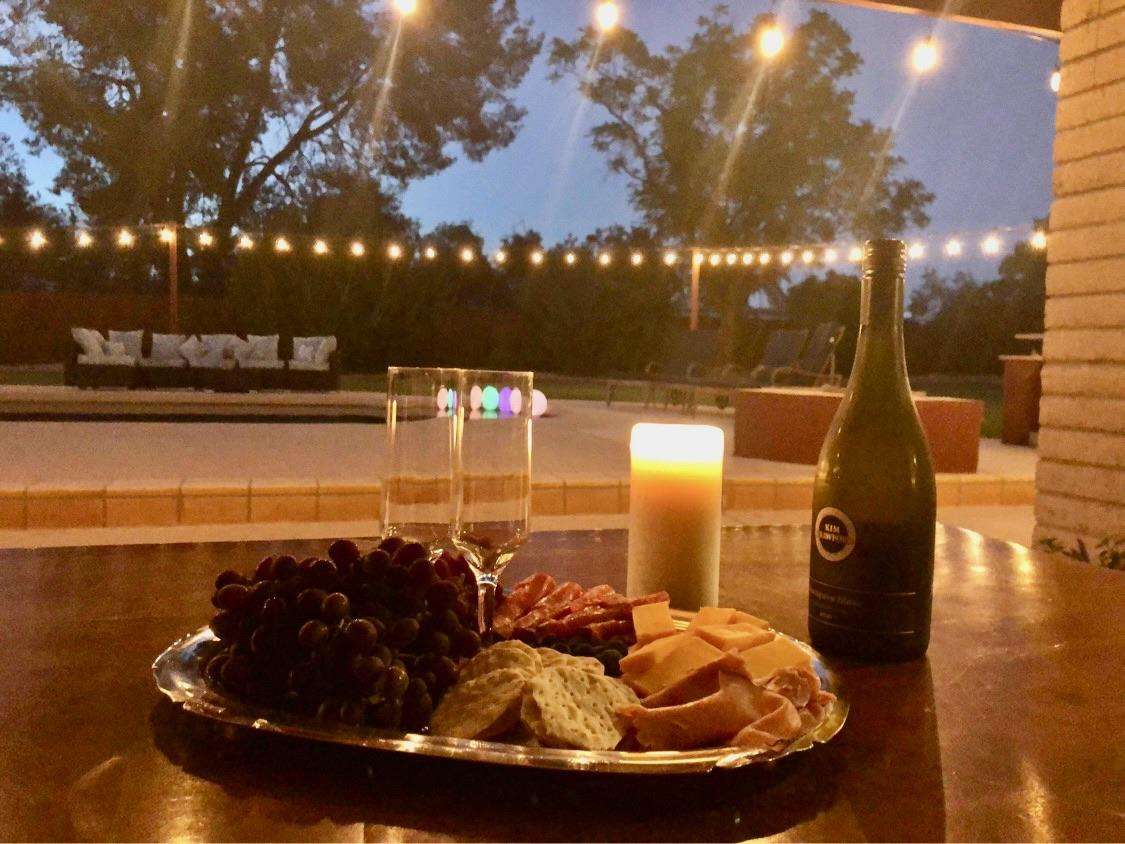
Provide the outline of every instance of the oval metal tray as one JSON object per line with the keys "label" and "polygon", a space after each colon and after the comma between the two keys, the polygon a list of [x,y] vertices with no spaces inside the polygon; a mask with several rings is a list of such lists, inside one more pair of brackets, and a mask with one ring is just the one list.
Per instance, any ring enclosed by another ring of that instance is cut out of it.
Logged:
{"label": "oval metal tray", "polygon": [[[321,722],[302,715],[267,708],[234,698],[206,683],[201,672],[215,638],[207,626],[173,643],[151,666],[158,689],[187,711],[228,724],[314,740],[373,749],[498,764],[559,770],[638,774],[685,774],[769,763],[830,740],[841,730],[849,709],[837,679],[814,650],[798,640],[789,638],[809,653],[823,688],[838,696],[827,709],[821,722],[814,729],[779,749],[747,751],[732,747],[703,749],[688,751],[590,751],[537,747],[504,742],[472,740]],[[678,626],[686,626],[687,614],[678,614]]]}

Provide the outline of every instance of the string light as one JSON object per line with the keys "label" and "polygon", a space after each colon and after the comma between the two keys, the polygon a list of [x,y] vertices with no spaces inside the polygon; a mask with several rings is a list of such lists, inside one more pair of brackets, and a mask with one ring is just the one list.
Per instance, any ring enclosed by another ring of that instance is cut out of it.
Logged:
{"label": "string light", "polygon": [[289,241],[284,237],[277,237],[274,241],[274,248],[277,253],[287,253],[291,251],[292,247]]}
{"label": "string light", "polygon": [[708,262],[711,266],[716,267],[720,264],[721,260],[721,256],[717,253],[713,253],[708,257]]}
{"label": "string light", "polygon": [[158,233],[158,238],[162,244],[170,245],[176,241],[176,230],[166,226],[161,228]]}
{"label": "string light", "polygon": [[573,266],[577,260],[577,255],[573,251],[569,251],[565,253],[564,258],[565,263],[569,266]]}
{"label": "string light", "polygon": [[366,251],[365,246],[360,240],[353,240],[349,247],[350,254],[354,257],[359,258],[364,256]]}
{"label": "string light", "polygon": [[1040,229],[1036,229],[1029,238],[1029,243],[1032,248],[1040,251],[1046,249],[1047,245],[1047,236],[1046,232]]}
{"label": "string light", "polygon": [[1059,93],[1061,85],[1061,72],[1057,69],[1051,73],[1049,80],[1049,87],[1052,92]]}
{"label": "string light", "polygon": [[544,261],[545,256],[542,250],[536,249],[531,253],[530,258],[531,263],[535,266],[541,265]]}
{"label": "string light", "polygon": [[955,238],[951,238],[944,246],[944,253],[950,257],[958,257],[962,255],[963,251],[963,245],[961,241]]}
{"label": "string light", "polygon": [[801,254],[801,258],[803,263],[807,265],[811,264],[814,260],[815,256],[814,252],[810,249],[805,249]]}
{"label": "string light", "polygon": [[416,12],[418,3],[417,0],[394,0],[394,7],[399,14],[405,17],[411,16]]}
{"label": "string light", "polygon": [[400,244],[392,242],[387,248],[387,257],[392,261],[397,261],[403,256],[403,249]]}
{"label": "string light", "polygon": [[742,253],[741,260],[744,265],[748,266],[752,264],[754,260],[754,254],[750,251]]}
{"label": "string light", "polygon": [[793,260],[793,253],[788,250],[782,252],[780,256],[780,260],[783,265],[787,266],[791,264]]}
{"label": "string light", "polygon": [[857,245],[850,247],[848,255],[849,262],[860,262],[863,257],[863,252],[861,247]]}
{"label": "string light", "polygon": [[136,239],[134,234],[127,228],[123,228],[118,231],[116,238],[116,242],[119,247],[127,249],[132,248],[135,244]]}
{"label": "string light", "polygon": [[475,258],[475,253],[473,249],[469,247],[463,247],[459,253],[460,260],[466,264],[471,263]]}
{"label": "string light", "polygon": [[600,265],[604,267],[609,266],[612,260],[612,255],[608,252],[603,252],[598,255],[597,260]]}
{"label": "string light", "polygon": [[502,249],[495,251],[493,258],[494,262],[498,265],[503,265],[507,260],[508,256],[506,251]]}
{"label": "string light", "polygon": [[780,54],[785,45],[785,35],[779,24],[771,23],[762,28],[758,37],[758,47],[764,58],[771,60]]}
{"label": "string light", "polygon": [[823,259],[826,264],[833,264],[837,262],[838,258],[838,251],[833,248],[829,248],[824,251]]}
{"label": "string light", "polygon": [[432,246],[427,246],[423,251],[423,256],[427,261],[434,260],[437,256],[437,250]]}
{"label": "string light", "polygon": [[771,255],[767,252],[763,252],[759,254],[758,260],[760,265],[765,266],[769,264],[771,260]]}
{"label": "string light", "polygon": [[663,256],[663,263],[667,266],[674,266],[678,261],[678,254],[674,251],[666,251]]}
{"label": "string light", "polygon": [[322,239],[316,239],[313,244],[312,251],[317,255],[323,256],[329,253],[329,247],[326,241]]}
{"label": "string light", "polygon": [[998,236],[991,234],[984,239],[981,244],[981,249],[984,254],[992,256],[998,254],[1002,247],[1002,242]]}
{"label": "string light", "polygon": [[728,266],[732,266],[737,263],[738,257],[734,252],[727,254],[725,259]]}
{"label": "string light", "polygon": [[609,32],[616,28],[620,21],[621,14],[619,5],[611,0],[604,0],[595,7],[594,17],[597,27],[603,32]]}
{"label": "string light", "polygon": [[697,266],[702,264],[704,261],[704,257],[702,253],[698,252],[693,252],[693,259],[692,257],[693,264]]}
{"label": "string light", "polygon": [[909,245],[907,252],[907,257],[913,260],[922,258],[925,254],[925,246],[919,242],[914,242]]}
{"label": "string light", "polygon": [[33,251],[37,251],[48,245],[48,240],[41,230],[35,228],[29,235],[28,240],[29,248]]}
{"label": "string light", "polygon": [[632,266],[637,267],[642,266],[644,259],[643,253],[636,251],[631,254],[630,259]]}
{"label": "string light", "polygon": [[89,232],[81,229],[76,236],[76,246],[79,248],[85,249],[93,244],[93,238]]}
{"label": "string light", "polygon": [[246,251],[252,250],[255,245],[254,240],[247,234],[244,233],[239,236],[236,243],[236,247],[241,250]]}
{"label": "string light", "polygon": [[911,52],[911,64],[914,71],[920,74],[929,73],[935,69],[939,62],[939,52],[936,42],[931,36],[916,42]]}

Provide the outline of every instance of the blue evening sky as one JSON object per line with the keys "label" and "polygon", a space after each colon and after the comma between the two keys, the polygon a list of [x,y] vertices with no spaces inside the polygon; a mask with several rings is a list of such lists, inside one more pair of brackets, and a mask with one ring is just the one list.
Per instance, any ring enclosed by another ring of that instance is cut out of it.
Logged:
{"label": "blue evening sky", "polygon": [[[1055,99],[1046,82],[1057,61],[1057,43],[1018,34],[912,16],[804,0],[735,0],[730,4],[736,22],[744,23],[773,6],[785,20],[798,21],[814,6],[832,13],[851,34],[865,65],[847,84],[857,92],[857,113],[885,127],[898,119],[896,152],[906,158],[905,172],[920,179],[937,196],[930,210],[932,222],[922,236],[936,240],[952,234],[965,234],[967,251],[975,253],[978,237],[993,227],[1017,226],[1024,235],[1032,218],[1046,215],[1050,198],[1051,153]],[[571,79],[554,84],[547,80],[546,48],[515,95],[528,112],[523,129],[512,145],[476,163],[462,159],[442,173],[411,185],[404,195],[404,211],[421,220],[424,230],[444,221],[469,220],[490,247],[515,229],[536,228],[550,244],[572,233],[581,237],[599,226],[635,221],[623,179],[607,171],[603,158],[590,148],[586,132],[599,118],[596,108],[584,106]],[[698,16],[714,4],[697,0],[624,0],[624,24],[638,31],[653,47],[686,40]],[[520,9],[548,37],[571,38],[590,17],[593,0],[519,0]],[[912,42],[934,30],[943,50],[940,68],[920,81],[909,72],[906,59]],[[34,184],[45,199],[59,162],[48,154],[27,161]],[[997,263],[976,258],[956,263],[940,260],[943,270],[965,268],[987,278]],[[0,131],[24,139],[28,131],[10,110],[0,112]]]}

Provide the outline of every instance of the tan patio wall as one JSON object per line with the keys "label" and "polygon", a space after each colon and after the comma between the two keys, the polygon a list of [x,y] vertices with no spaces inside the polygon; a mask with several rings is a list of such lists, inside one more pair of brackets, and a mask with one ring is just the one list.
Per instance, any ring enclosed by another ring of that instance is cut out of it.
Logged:
{"label": "tan patio wall", "polygon": [[1052,537],[1070,546],[1080,537],[1088,546],[1107,536],[1125,535],[1125,0],[1064,0],[1062,11],[1061,85],[1056,122],[1054,189],[1048,255],[1045,356],[1036,503],[1036,539]]}

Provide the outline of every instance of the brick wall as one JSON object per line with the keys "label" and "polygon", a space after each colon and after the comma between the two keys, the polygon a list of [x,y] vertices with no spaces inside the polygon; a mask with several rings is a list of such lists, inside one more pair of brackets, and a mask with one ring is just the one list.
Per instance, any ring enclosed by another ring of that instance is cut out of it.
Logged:
{"label": "brick wall", "polygon": [[1054,189],[1048,252],[1045,357],[1036,504],[1036,538],[1054,537],[1071,545],[1079,536],[1088,543],[1110,535],[1125,535],[1125,0],[1064,0],[1062,9],[1061,84],[1056,123]]}

